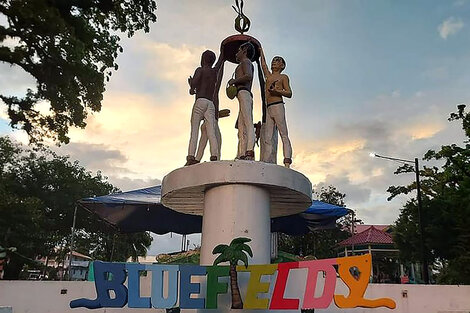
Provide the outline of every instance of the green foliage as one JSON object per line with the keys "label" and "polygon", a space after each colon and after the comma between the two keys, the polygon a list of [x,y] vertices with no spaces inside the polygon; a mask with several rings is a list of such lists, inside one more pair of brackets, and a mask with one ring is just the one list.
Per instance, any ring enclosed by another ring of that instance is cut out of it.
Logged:
{"label": "green foliage", "polygon": [[[24,97],[0,95],[0,99],[7,105],[11,126],[25,130],[32,141],[41,141],[46,136],[67,144],[69,139],[67,135],[69,126],[85,128],[86,113],[100,111],[105,87],[105,79],[109,80],[113,70],[118,70],[118,65],[114,62],[122,48],[119,43],[118,32],[125,33],[130,37],[137,31],[142,29],[148,33],[150,23],[156,21],[155,11],[157,3],[153,0],[0,0],[0,14],[7,18],[8,27],[0,26],[0,61],[19,67],[31,75],[36,81],[36,90],[27,90]],[[50,105],[49,115],[39,112],[35,105],[42,101],[47,101]],[[18,43],[12,48],[3,44],[7,41]]]}
{"label": "green foliage", "polygon": [[[441,270],[436,280],[440,283],[457,284],[470,284],[470,272],[467,265],[470,261],[470,146],[467,140],[462,147],[456,144],[445,145],[438,151],[431,150],[426,153],[423,159],[427,161],[443,161],[442,167],[430,166],[425,166],[420,172],[422,190],[425,249],[428,259],[433,262]],[[394,240],[400,250],[401,258],[406,261],[420,261],[418,214],[416,199],[410,199],[401,210],[400,215],[395,224]],[[466,136],[470,139],[470,113],[465,112],[465,105],[458,105],[458,112],[451,114],[449,121],[455,121],[460,120]],[[403,194],[410,193],[416,189],[416,183],[405,186],[391,186],[388,190],[391,194],[390,198]],[[414,172],[414,169],[401,167],[396,172]]]}
{"label": "green foliage", "polygon": [[253,253],[250,247],[246,243],[251,241],[251,239],[243,237],[238,237],[231,241],[230,245],[222,244],[215,247],[212,252],[214,254],[221,254],[214,260],[213,266],[223,262],[228,262],[232,265],[237,265],[239,261],[242,261],[247,268],[248,264],[248,258],[246,253],[251,257],[253,257]]}
{"label": "green foliage", "polygon": [[[25,260],[43,256],[56,257],[63,260],[69,249],[70,237],[74,211],[78,199],[117,191],[99,172],[94,176],[76,162],[70,162],[68,157],[59,156],[53,152],[44,148],[29,149],[14,143],[7,137],[0,137],[0,207],[0,246],[15,246],[18,251],[13,256],[23,256],[10,259],[5,275],[11,279],[17,278]],[[105,260],[124,261],[128,258],[146,254],[146,248],[151,244],[151,238],[147,233],[125,234],[117,234],[116,230],[86,211],[79,209],[77,214],[75,244],[75,250],[96,259]]]}
{"label": "green foliage", "polygon": [[[279,234],[279,250],[281,250],[296,255],[303,255],[301,256],[313,255],[319,259],[329,258],[337,256],[336,247],[339,242],[349,237],[351,235],[345,230],[350,228],[350,223],[347,218],[343,218],[337,221],[336,228],[332,229],[320,230],[313,231],[305,235],[299,236],[294,236],[283,234]],[[344,199],[346,195],[337,190],[334,186],[329,186],[327,187],[323,187],[315,195],[318,200],[328,203],[340,206],[345,206]]]}

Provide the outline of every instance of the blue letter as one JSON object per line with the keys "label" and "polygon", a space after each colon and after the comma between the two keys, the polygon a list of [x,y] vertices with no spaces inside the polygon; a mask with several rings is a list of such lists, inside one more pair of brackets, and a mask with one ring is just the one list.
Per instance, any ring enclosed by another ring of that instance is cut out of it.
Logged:
{"label": "blue letter", "polygon": [[129,295],[128,304],[128,308],[151,308],[150,297],[140,297],[140,271],[145,271],[145,265],[139,264],[127,263],[126,268],[128,272],[128,297]]}
{"label": "blue letter", "polygon": [[[153,264],[151,265],[146,265],[146,269],[152,271],[152,283],[151,300],[153,308],[173,308],[177,302],[178,272],[179,266],[175,265],[161,265]],[[165,299],[163,295],[164,286],[163,279],[163,275],[164,271],[168,271],[168,297]]]}
{"label": "blue letter", "polygon": [[180,301],[179,301],[181,309],[203,309],[205,304],[204,298],[190,298],[191,294],[196,293],[194,294],[200,293],[200,283],[191,283],[191,275],[197,275],[201,276],[206,275],[206,267],[202,266],[186,265],[180,265]]}
{"label": "blue letter", "polygon": [[[127,288],[122,284],[126,281],[125,263],[111,263],[96,261],[94,263],[94,271],[95,285],[97,296],[96,300],[92,300],[83,298],[74,300],[70,302],[70,308],[83,307],[91,309],[106,307],[124,307],[127,302]],[[115,294],[115,298],[110,298],[109,290],[113,290]]]}

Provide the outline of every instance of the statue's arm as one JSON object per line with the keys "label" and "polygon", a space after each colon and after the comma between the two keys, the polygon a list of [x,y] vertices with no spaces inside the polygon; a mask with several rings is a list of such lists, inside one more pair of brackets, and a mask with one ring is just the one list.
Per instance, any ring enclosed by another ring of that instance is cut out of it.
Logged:
{"label": "statue's arm", "polygon": [[262,70],[265,77],[266,79],[267,77],[267,76],[271,74],[267,66],[267,65],[263,49],[260,46],[259,50],[260,52],[261,66]]}
{"label": "statue's arm", "polygon": [[290,84],[289,78],[287,75],[283,75],[282,83],[283,89],[281,92],[282,96],[289,98],[293,97],[292,96],[292,90]]}
{"label": "statue's arm", "polygon": [[198,86],[199,86],[201,78],[201,69],[199,68],[197,68],[193,76],[188,79],[188,81],[190,85],[190,94],[195,94]]}
{"label": "statue's arm", "polygon": [[219,71],[225,60],[224,59],[224,53],[222,47],[221,49],[218,61],[217,62],[214,66],[214,69],[217,71]]}

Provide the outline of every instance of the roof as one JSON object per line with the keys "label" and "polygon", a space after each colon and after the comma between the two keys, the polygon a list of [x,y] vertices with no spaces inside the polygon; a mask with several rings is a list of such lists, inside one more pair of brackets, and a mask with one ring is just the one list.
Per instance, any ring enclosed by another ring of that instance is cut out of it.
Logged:
{"label": "roof", "polygon": [[372,225],[365,230],[359,233],[355,234],[351,237],[339,243],[340,246],[346,246],[366,244],[389,244],[393,245],[393,240],[391,235],[381,230],[376,228],[376,227]]}
{"label": "roof", "polygon": [[371,225],[357,224],[359,225],[355,225],[354,229],[355,233],[356,234],[360,233],[368,229],[372,226],[377,229],[386,232],[390,227],[390,225]]}
{"label": "roof", "polygon": [[[181,213],[166,207],[161,203],[161,185],[152,187],[97,197],[83,199],[78,202],[86,209],[96,214],[102,219],[115,226],[122,232],[128,233],[144,231],[151,231],[157,234],[165,234],[169,232],[183,234],[202,233],[202,216]],[[302,213],[274,218],[271,219],[271,231],[284,233],[292,235],[299,235],[306,234],[313,230],[333,228],[336,226],[335,221],[350,211],[346,208],[314,200],[311,206]]]}
{"label": "roof", "polygon": [[75,251],[72,251],[72,255],[78,257],[86,259],[92,260],[92,258],[88,256]]}

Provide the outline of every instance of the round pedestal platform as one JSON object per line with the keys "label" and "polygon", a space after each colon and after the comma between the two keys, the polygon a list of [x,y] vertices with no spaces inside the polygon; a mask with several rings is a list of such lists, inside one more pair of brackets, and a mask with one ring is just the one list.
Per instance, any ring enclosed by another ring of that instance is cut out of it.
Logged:
{"label": "round pedestal platform", "polygon": [[[174,170],[164,177],[162,184],[162,202],[165,206],[182,213],[202,215],[204,210],[204,202],[205,192],[212,188],[223,185],[240,184],[260,187],[269,193],[270,217],[284,216],[303,212],[311,205],[312,187],[307,177],[296,171],[278,165],[255,161],[234,160],[236,161],[224,161],[208,162],[184,167]],[[220,198],[220,206],[224,206],[224,199]]]}

